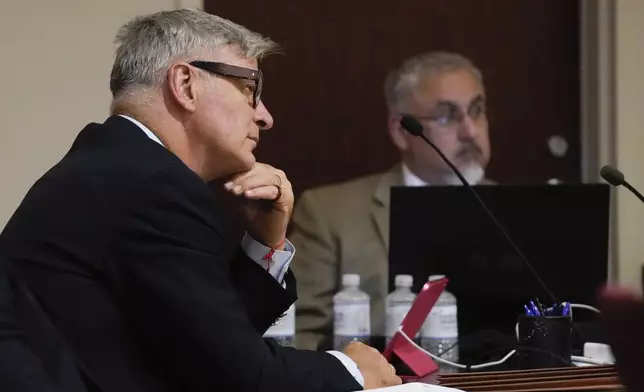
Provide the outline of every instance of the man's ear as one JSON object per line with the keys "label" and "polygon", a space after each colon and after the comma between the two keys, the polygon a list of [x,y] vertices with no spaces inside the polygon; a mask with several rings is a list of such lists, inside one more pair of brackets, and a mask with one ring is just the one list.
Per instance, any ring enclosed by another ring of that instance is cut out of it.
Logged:
{"label": "man's ear", "polygon": [[194,68],[183,62],[172,64],[167,73],[167,81],[170,95],[178,105],[187,111],[192,112],[196,109],[196,76]]}
{"label": "man's ear", "polygon": [[400,117],[393,115],[390,113],[388,117],[388,128],[389,134],[395,146],[402,152],[408,149],[408,145],[407,134],[406,132],[399,123]]}

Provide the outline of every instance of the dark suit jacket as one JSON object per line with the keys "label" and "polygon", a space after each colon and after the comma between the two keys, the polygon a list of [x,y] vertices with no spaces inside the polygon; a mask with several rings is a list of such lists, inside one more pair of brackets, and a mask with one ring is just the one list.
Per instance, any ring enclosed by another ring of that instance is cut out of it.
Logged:
{"label": "dark suit jacket", "polygon": [[9,263],[0,257],[0,391],[45,392],[87,392],[83,382],[82,374],[78,370],[73,355],[33,296],[12,269]]}
{"label": "dark suit jacket", "polygon": [[151,139],[129,120],[114,115],[103,124],[89,124],[78,136],[69,152],[32,187],[0,237],[0,250],[21,273],[67,342],[87,368],[91,378],[104,392],[155,391],[347,391],[362,389],[340,362],[329,354],[282,348],[272,341],[262,339],[262,333],[296,300],[295,279],[290,273],[286,276],[287,290],[240,250],[232,261],[223,256],[223,239],[226,233],[218,206],[206,184],[173,154]]}

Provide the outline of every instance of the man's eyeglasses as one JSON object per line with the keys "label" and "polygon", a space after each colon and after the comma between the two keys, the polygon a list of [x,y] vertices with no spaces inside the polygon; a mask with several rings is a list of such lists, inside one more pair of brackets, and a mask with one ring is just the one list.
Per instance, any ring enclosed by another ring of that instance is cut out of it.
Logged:
{"label": "man's eyeglasses", "polygon": [[215,74],[249,80],[254,81],[254,87],[250,90],[252,90],[253,99],[252,104],[253,108],[257,108],[260,100],[263,82],[263,76],[261,70],[252,69],[219,62],[201,61],[193,61],[189,64],[195,67]]}
{"label": "man's eyeglasses", "polygon": [[476,122],[486,117],[486,111],[485,102],[482,97],[476,97],[465,111],[456,104],[452,102],[442,102],[433,110],[431,115],[425,116],[415,116],[420,121],[426,121],[434,123],[439,128],[451,130],[464,121],[465,117],[469,117]]}

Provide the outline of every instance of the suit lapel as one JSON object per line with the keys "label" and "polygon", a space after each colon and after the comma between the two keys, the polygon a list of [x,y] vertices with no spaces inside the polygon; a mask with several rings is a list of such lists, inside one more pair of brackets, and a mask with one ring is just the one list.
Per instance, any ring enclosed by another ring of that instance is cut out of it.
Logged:
{"label": "suit lapel", "polygon": [[398,164],[382,175],[373,195],[371,205],[371,217],[379,238],[387,252],[389,248],[389,216],[390,194],[390,188],[393,186],[403,185],[402,172],[402,167]]}

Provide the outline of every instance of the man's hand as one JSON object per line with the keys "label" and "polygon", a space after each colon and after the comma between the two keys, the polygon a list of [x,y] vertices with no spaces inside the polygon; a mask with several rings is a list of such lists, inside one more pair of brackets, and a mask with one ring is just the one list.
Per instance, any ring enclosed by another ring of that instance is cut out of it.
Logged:
{"label": "man's hand", "polygon": [[396,375],[394,367],[388,363],[386,359],[375,349],[360,342],[353,342],[346,346],[343,352],[353,360],[357,365],[364,379],[365,384],[363,389],[374,389],[402,384],[402,380]]}
{"label": "man's hand", "polygon": [[284,172],[265,164],[256,163],[251,170],[232,176],[224,185],[226,190],[236,196],[236,201],[240,207],[246,221],[246,229],[251,236],[260,243],[272,248],[282,247],[293,209],[294,197],[291,185]]}

